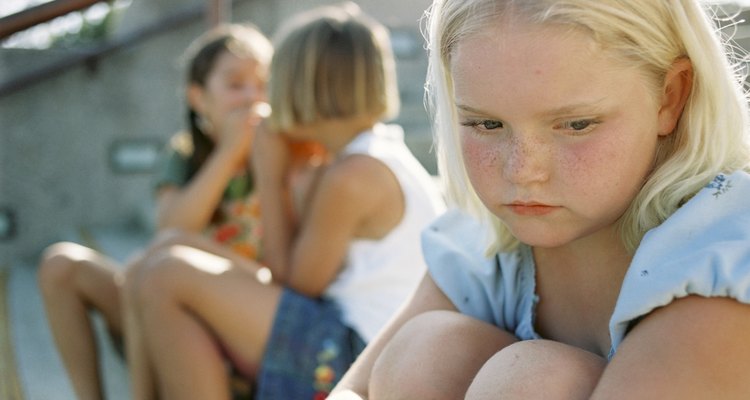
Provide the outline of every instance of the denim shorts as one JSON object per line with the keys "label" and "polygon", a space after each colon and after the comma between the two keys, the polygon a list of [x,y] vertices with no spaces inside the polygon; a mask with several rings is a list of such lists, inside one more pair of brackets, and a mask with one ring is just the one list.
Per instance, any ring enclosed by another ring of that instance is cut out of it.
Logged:
{"label": "denim shorts", "polygon": [[309,298],[286,288],[281,297],[274,323],[256,382],[255,400],[313,400],[324,399],[365,347],[365,342],[355,331],[342,323],[340,309],[330,300]]}

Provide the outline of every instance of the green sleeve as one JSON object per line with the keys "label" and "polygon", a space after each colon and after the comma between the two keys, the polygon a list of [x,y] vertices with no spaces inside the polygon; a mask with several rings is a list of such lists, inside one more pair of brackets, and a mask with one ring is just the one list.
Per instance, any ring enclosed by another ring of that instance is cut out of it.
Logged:
{"label": "green sleeve", "polygon": [[154,188],[154,192],[158,191],[161,187],[173,185],[181,187],[187,183],[188,179],[188,158],[171,147],[168,147],[162,155],[155,173]]}

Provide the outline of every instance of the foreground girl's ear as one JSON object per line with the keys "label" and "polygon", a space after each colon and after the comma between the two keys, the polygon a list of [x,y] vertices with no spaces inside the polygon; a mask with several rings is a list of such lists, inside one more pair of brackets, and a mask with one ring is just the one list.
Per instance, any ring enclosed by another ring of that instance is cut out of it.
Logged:
{"label": "foreground girl's ear", "polygon": [[693,69],[691,61],[687,58],[679,58],[673,64],[666,74],[661,94],[661,100],[660,109],[658,115],[659,131],[659,135],[664,136],[671,134],[674,130],[682,113],[688,98],[691,92],[693,80]]}

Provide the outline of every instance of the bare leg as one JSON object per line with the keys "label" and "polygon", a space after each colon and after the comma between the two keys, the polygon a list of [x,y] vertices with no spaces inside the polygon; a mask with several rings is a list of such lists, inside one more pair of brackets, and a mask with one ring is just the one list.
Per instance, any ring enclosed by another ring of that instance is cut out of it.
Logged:
{"label": "bare leg", "polygon": [[419,315],[407,323],[393,338],[378,359],[373,369],[369,390],[370,399],[462,399],[473,378],[487,360],[501,349],[517,340],[512,335],[493,326],[456,312],[442,311],[433,311]]}
{"label": "bare leg", "polygon": [[123,306],[124,332],[126,355],[130,372],[130,382],[132,398],[138,400],[157,399],[151,363],[147,356],[141,325],[136,312],[136,291],[137,285],[147,267],[145,254],[129,263],[123,288],[121,292],[122,297],[121,302]]}
{"label": "bare leg", "polygon": [[118,268],[114,262],[93,250],[77,244],[65,242],[53,245],[45,250],[38,272],[38,282],[42,295],[51,331],[76,393],[79,399],[99,399],[103,397],[98,365],[97,350],[92,323],[88,311],[93,308],[102,314],[110,331],[119,336],[122,330],[117,278]]}
{"label": "bare leg", "polygon": [[516,343],[505,348],[495,355],[481,368],[465,397],[470,400],[489,399],[497,399],[501,392],[503,399],[588,399],[597,383],[605,367],[605,360],[601,357],[581,349],[557,342],[545,340],[535,340]]}
{"label": "bare leg", "polygon": [[260,283],[253,271],[237,267],[227,259],[189,247],[173,246],[158,257],[152,256],[137,289],[137,306],[147,353],[151,357],[161,394],[168,398],[191,399],[216,399],[229,398],[229,381],[224,359],[217,343],[221,343],[232,355],[234,359],[256,368],[262,359],[281,293],[280,287]]}
{"label": "bare leg", "polygon": [[254,273],[259,265],[252,260],[236,252],[228,246],[219,243],[201,234],[192,232],[186,232],[178,230],[165,230],[158,234],[147,250],[146,257],[152,254],[159,253],[174,246],[183,246],[192,247],[202,251],[214,254],[227,259],[236,264],[253,264],[251,269]]}
{"label": "bare leg", "polygon": [[[128,364],[130,368],[131,390],[134,399],[144,400],[156,398],[156,385],[153,363],[147,351],[143,330],[143,324],[138,312],[139,306],[138,294],[151,269],[159,266],[161,260],[169,257],[170,248],[177,246],[187,246],[225,257],[233,262],[247,264],[249,261],[225,246],[219,244],[199,234],[175,230],[165,230],[158,234],[148,248],[128,263],[126,276],[122,293],[122,299],[125,328],[125,335]],[[256,268],[251,271],[257,272]]]}

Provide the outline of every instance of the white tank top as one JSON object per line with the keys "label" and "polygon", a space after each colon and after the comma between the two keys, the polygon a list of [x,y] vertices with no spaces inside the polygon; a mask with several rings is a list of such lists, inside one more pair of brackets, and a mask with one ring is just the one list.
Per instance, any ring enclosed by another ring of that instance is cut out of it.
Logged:
{"label": "white tank top", "polygon": [[383,162],[397,178],[405,199],[405,210],[402,221],[380,240],[353,240],[349,247],[343,269],[325,292],[325,296],[336,302],[341,307],[343,322],[355,330],[367,343],[374,337],[417,286],[426,270],[420,243],[420,235],[423,228],[446,209],[438,186],[406,146],[403,139],[403,130],[399,125],[376,124],[372,130],[361,133],[341,151],[341,156],[356,154],[368,155]]}

